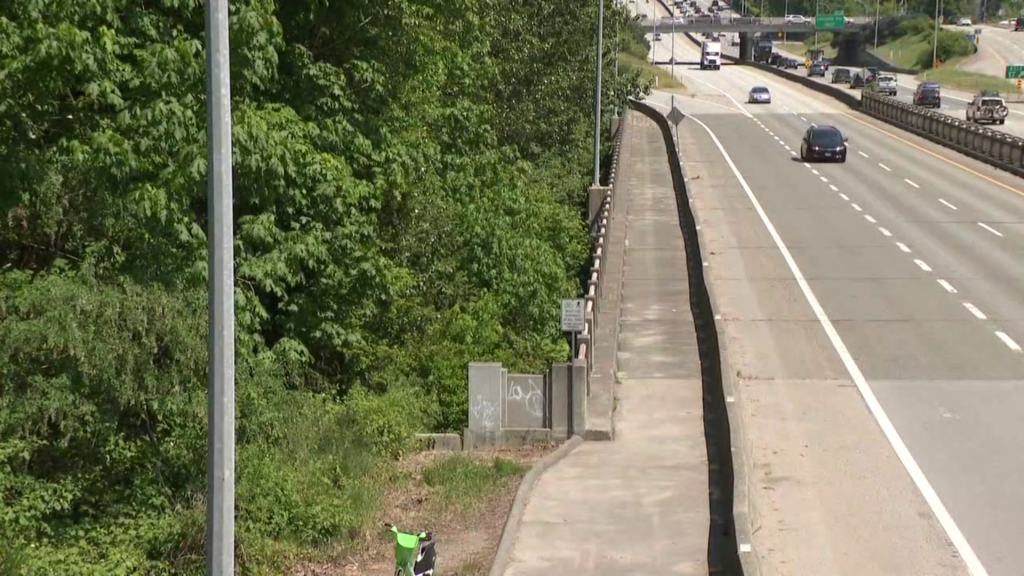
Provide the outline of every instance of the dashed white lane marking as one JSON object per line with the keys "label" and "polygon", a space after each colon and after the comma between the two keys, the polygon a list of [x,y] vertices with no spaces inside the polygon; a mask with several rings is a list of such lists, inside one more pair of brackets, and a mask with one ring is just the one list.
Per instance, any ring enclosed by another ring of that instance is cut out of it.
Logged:
{"label": "dashed white lane marking", "polygon": [[819,175],[819,172],[815,169],[811,169],[811,172],[815,175]]}
{"label": "dashed white lane marking", "polygon": [[1000,331],[996,331],[995,333],[1012,351],[1020,353],[1022,350],[1020,346],[1011,338],[1005,333]]}
{"label": "dashed white lane marking", "polygon": [[[973,576],[987,576],[987,572],[953,518],[909,450],[874,393],[861,370],[805,278],[795,260],[748,184],[717,137],[707,125],[697,118],[693,118],[711,137],[745,192],[780,252],[833,347],[864,400],[896,454],[933,512],[951,542]],[[1017,352],[1021,348],[1015,344],[1011,348],[1016,347]],[[1004,343],[1009,339],[1003,335]]]}
{"label": "dashed white lane marking", "polygon": [[993,228],[989,226],[984,223],[979,222],[978,224],[983,228],[1000,237],[1003,237],[1003,234]]}
{"label": "dashed white lane marking", "polygon": [[865,214],[864,217],[868,222],[875,224],[877,224],[877,220],[872,217],[872,216]]}
{"label": "dashed white lane marking", "polygon": [[819,176],[820,180],[823,182],[827,183],[828,181],[828,179],[827,178],[823,176]]}
{"label": "dashed white lane marking", "polygon": [[785,149],[789,151],[791,151],[791,148],[787,145],[784,144]]}
{"label": "dashed white lane marking", "polygon": [[957,291],[950,283],[943,279],[937,279],[937,281],[944,289],[953,294],[957,293]]}
{"label": "dashed white lane marking", "polygon": [[777,136],[774,136],[773,134],[774,139],[778,141],[779,140],[781,139]]}
{"label": "dashed white lane marking", "polygon": [[927,272],[931,272],[932,270],[925,262],[919,259],[914,259],[915,264],[917,264],[922,270]]}
{"label": "dashed white lane marking", "polygon": [[838,188],[834,185],[830,184],[829,186],[833,191],[838,192]]}
{"label": "dashed white lane marking", "polygon": [[862,209],[858,204],[854,203],[852,203],[851,206],[856,210],[860,212]]}
{"label": "dashed white lane marking", "polygon": [[861,151],[858,151],[858,155],[859,154],[866,158],[869,158],[869,156],[865,153]]}
{"label": "dashed white lane marking", "polygon": [[805,167],[810,168],[811,168],[810,164],[805,162],[804,165]]}
{"label": "dashed white lane marking", "polygon": [[975,306],[969,302],[962,302],[963,306],[969,311],[977,318],[981,320],[986,320],[987,316],[983,313]]}
{"label": "dashed white lane marking", "polygon": [[879,231],[885,236],[887,237],[891,237],[892,235],[890,231],[883,227],[879,227]]}
{"label": "dashed white lane marking", "polygon": [[817,127],[817,124],[816,124],[812,122],[812,123],[809,124],[813,127]]}
{"label": "dashed white lane marking", "polygon": [[839,196],[846,201],[849,201],[850,199],[848,196],[842,193],[839,193]]}
{"label": "dashed white lane marking", "polygon": [[941,198],[938,198],[939,202],[943,204],[949,208],[953,210],[958,210],[958,208],[952,204],[945,200]]}
{"label": "dashed white lane marking", "polygon": [[796,151],[790,150],[790,152],[792,155],[796,155],[798,153],[794,152]]}
{"label": "dashed white lane marking", "polygon": [[916,188],[920,188],[920,186],[912,181],[908,179],[904,178],[904,181],[910,185]]}
{"label": "dashed white lane marking", "polygon": [[801,116],[801,118],[800,116],[801,120],[806,122],[808,120],[805,117]]}
{"label": "dashed white lane marking", "polygon": [[896,242],[897,245],[901,250],[902,251],[906,253],[910,253],[911,249],[905,244],[901,242]]}
{"label": "dashed white lane marking", "polygon": [[891,169],[885,165],[881,163],[878,163],[879,166],[887,171],[890,171],[891,173]]}

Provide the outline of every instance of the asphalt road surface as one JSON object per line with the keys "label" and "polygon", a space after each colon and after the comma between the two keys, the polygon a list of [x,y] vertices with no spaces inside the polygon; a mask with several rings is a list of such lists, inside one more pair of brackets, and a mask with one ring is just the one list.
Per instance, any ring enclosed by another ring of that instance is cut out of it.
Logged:
{"label": "asphalt road surface", "polygon": [[[1020,438],[1024,437],[1024,259],[1024,189],[1021,180],[844,108],[828,98],[758,70],[737,66],[702,72],[694,64],[675,67],[693,95],[674,97],[674,105],[689,116],[679,127],[680,146],[696,208],[704,224],[709,277],[716,293],[754,462],[755,535],[751,547],[766,574],[1020,574],[1024,552],[1016,543],[1024,528],[1024,494],[1019,481],[1024,469]],[[805,164],[797,158],[801,136],[810,125],[836,125],[851,139],[846,164]],[[748,89],[755,84],[768,85],[774,97],[771,105],[746,104]],[[698,48],[682,38],[676,40],[676,58],[695,63]],[[667,112],[672,96],[657,92],[649,99]]]}

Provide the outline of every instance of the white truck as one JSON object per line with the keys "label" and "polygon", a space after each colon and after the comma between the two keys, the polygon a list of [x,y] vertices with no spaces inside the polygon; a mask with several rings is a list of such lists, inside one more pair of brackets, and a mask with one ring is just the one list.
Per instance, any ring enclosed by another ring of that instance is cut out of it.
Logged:
{"label": "white truck", "polygon": [[720,41],[713,41],[707,40],[702,42],[701,49],[700,70],[712,69],[719,70],[721,65],[721,56],[722,50]]}

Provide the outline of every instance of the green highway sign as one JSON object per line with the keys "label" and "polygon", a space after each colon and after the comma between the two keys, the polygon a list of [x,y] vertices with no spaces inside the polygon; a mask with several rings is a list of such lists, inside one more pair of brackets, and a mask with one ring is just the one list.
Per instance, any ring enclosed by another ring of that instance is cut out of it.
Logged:
{"label": "green highway sign", "polygon": [[1024,64],[1015,64],[1011,65],[1007,65],[1006,68],[1005,78],[1009,79],[1014,78],[1024,78]]}
{"label": "green highway sign", "polygon": [[840,29],[845,27],[845,15],[842,11],[831,14],[820,14],[816,15],[815,23],[815,27],[821,29]]}

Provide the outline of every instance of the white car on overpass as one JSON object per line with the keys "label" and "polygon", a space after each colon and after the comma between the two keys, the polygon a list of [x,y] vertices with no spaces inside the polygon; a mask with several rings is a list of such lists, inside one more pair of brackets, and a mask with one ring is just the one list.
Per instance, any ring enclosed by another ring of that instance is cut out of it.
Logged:
{"label": "white car on overpass", "polygon": [[807,24],[811,23],[811,18],[801,15],[786,15],[784,19],[786,24]]}

